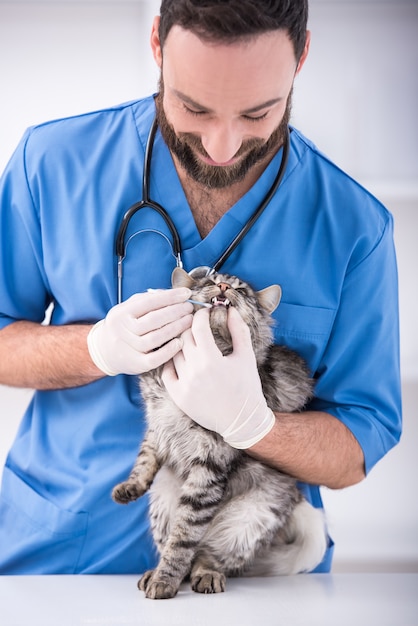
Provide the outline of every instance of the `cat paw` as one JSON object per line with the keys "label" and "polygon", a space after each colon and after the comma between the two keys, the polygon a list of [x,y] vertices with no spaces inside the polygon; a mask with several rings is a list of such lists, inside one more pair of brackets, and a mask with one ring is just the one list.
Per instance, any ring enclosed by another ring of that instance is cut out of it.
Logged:
{"label": "cat paw", "polygon": [[161,580],[154,580],[154,569],[146,572],[138,582],[138,588],[144,592],[146,597],[150,599],[166,599],[173,598],[177,594],[178,588],[171,583]]}
{"label": "cat paw", "polygon": [[208,573],[205,573],[201,575],[196,575],[191,578],[191,586],[194,591],[200,593],[208,594],[224,592],[226,584],[226,578],[224,574],[217,572],[212,572]]}
{"label": "cat paw", "polygon": [[126,504],[137,499],[142,496],[145,492],[143,488],[136,483],[127,481],[116,485],[112,491],[112,499],[116,502],[120,504]]}

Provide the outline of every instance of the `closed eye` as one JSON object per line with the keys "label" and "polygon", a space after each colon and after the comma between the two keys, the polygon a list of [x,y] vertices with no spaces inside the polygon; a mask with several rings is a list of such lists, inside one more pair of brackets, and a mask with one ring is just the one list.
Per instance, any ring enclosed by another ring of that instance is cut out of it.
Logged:
{"label": "closed eye", "polygon": [[183,103],[184,110],[189,114],[197,117],[205,115],[208,112],[204,110],[198,110],[191,108],[188,106],[184,104]]}
{"label": "closed eye", "polygon": [[248,121],[254,122],[258,122],[263,120],[267,118],[269,112],[266,112],[261,115],[257,116],[243,115],[243,118]]}
{"label": "closed eye", "polygon": [[196,117],[200,117],[205,115],[207,113],[203,111],[197,111],[189,110],[188,113],[189,114]]}

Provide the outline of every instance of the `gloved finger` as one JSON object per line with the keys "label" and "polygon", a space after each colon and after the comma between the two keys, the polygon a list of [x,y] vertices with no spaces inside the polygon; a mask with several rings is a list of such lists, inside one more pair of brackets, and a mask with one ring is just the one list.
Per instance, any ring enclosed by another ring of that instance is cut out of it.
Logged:
{"label": "gloved finger", "polygon": [[[216,344],[210,327],[209,309],[201,309],[194,314],[191,330],[195,344],[203,354],[209,358],[214,358],[220,355],[221,353]],[[188,346],[185,341],[184,352]]]}
{"label": "gloved finger", "polygon": [[[172,305],[169,305],[159,309],[150,311],[139,318],[131,317],[126,322],[130,331],[138,335],[146,335],[146,334],[161,328],[187,316],[191,315],[193,311],[193,305],[189,301]],[[181,333],[184,329],[182,327]]]}
{"label": "gloved finger", "polygon": [[177,379],[184,377],[185,372],[193,360],[196,347],[191,329],[188,329],[182,333],[181,337],[182,345],[182,349],[173,357],[172,361],[172,365],[176,374]]}
{"label": "gloved finger", "polygon": [[196,346],[194,335],[192,328],[194,323],[195,316],[192,316],[192,322],[191,327],[185,330],[182,334],[183,347],[182,349],[183,353],[185,351],[193,350]]}
{"label": "gloved finger", "polygon": [[[162,380],[168,392],[174,400],[180,407],[186,398],[190,400],[191,397],[200,397],[200,393],[202,388],[202,378],[196,370],[196,363],[192,360],[185,358],[183,352],[184,344],[182,349],[177,352],[170,361],[165,363],[162,374]],[[197,366],[201,365],[198,361]]]}
{"label": "gloved finger", "polygon": [[161,377],[163,383],[168,391],[178,382],[178,377],[174,361],[181,353],[181,349],[174,357],[165,363],[163,369]]}
{"label": "gloved finger", "polygon": [[119,307],[134,318],[138,318],[143,316],[150,312],[177,304],[184,303],[191,295],[191,291],[187,288],[182,287],[168,290],[160,290],[153,292],[135,294],[115,308]]}
{"label": "gloved finger", "polygon": [[[130,338],[130,345],[139,352],[148,353],[163,346],[164,344],[181,335],[191,326],[193,318],[192,314],[190,313],[180,318],[173,321],[159,328],[138,336],[134,334]],[[183,340],[181,340],[181,345],[183,345]]]}
{"label": "gloved finger", "polygon": [[248,326],[244,321],[238,311],[234,307],[230,307],[228,311],[228,319],[227,317],[228,328],[230,332],[233,346],[233,354],[240,358],[245,358],[245,355],[254,354],[253,346],[252,346],[250,330]]}
{"label": "gloved finger", "polygon": [[[139,370],[142,369],[148,371],[156,368],[170,360],[182,349],[182,342],[181,338],[178,337],[165,344],[158,349],[145,355],[138,355],[138,360]],[[145,362],[146,368],[142,367]]]}

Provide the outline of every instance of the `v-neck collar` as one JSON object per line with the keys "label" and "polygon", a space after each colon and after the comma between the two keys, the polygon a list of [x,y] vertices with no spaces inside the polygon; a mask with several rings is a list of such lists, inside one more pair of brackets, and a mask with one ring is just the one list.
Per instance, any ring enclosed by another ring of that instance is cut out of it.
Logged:
{"label": "v-neck collar", "polygon": [[[171,217],[179,233],[181,243],[182,257],[187,269],[199,265],[213,265],[252,215],[256,208],[262,201],[271,186],[280,166],[282,155],[282,149],[276,154],[256,182],[219,220],[203,240],[197,227],[191,210],[175,167],[174,160],[158,129],[155,139],[152,155],[150,174],[150,197],[163,206]],[[146,117],[136,121],[139,136],[145,151],[148,135],[155,113],[155,105],[153,97],[148,98],[149,107],[146,111]]]}

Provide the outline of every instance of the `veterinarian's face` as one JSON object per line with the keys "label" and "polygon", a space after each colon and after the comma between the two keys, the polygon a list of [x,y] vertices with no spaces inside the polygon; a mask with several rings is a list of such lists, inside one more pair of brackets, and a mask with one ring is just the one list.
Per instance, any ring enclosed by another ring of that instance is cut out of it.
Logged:
{"label": "veterinarian's face", "polygon": [[175,25],[169,32],[162,52],[158,37],[158,18],[155,19],[151,40],[154,56],[161,70],[160,92],[157,99],[160,127],[168,146],[191,176],[200,182],[213,187],[224,187],[242,179],[252,166],[275,152],[282,143],[284,130],[287,126],[290,113],[291,92],[295,75],[301,68],[308,52],[308,43],[299,64],[296,63],[292,44],[285,31],[276,31],[231,44],[207,43],[189,31]]}

